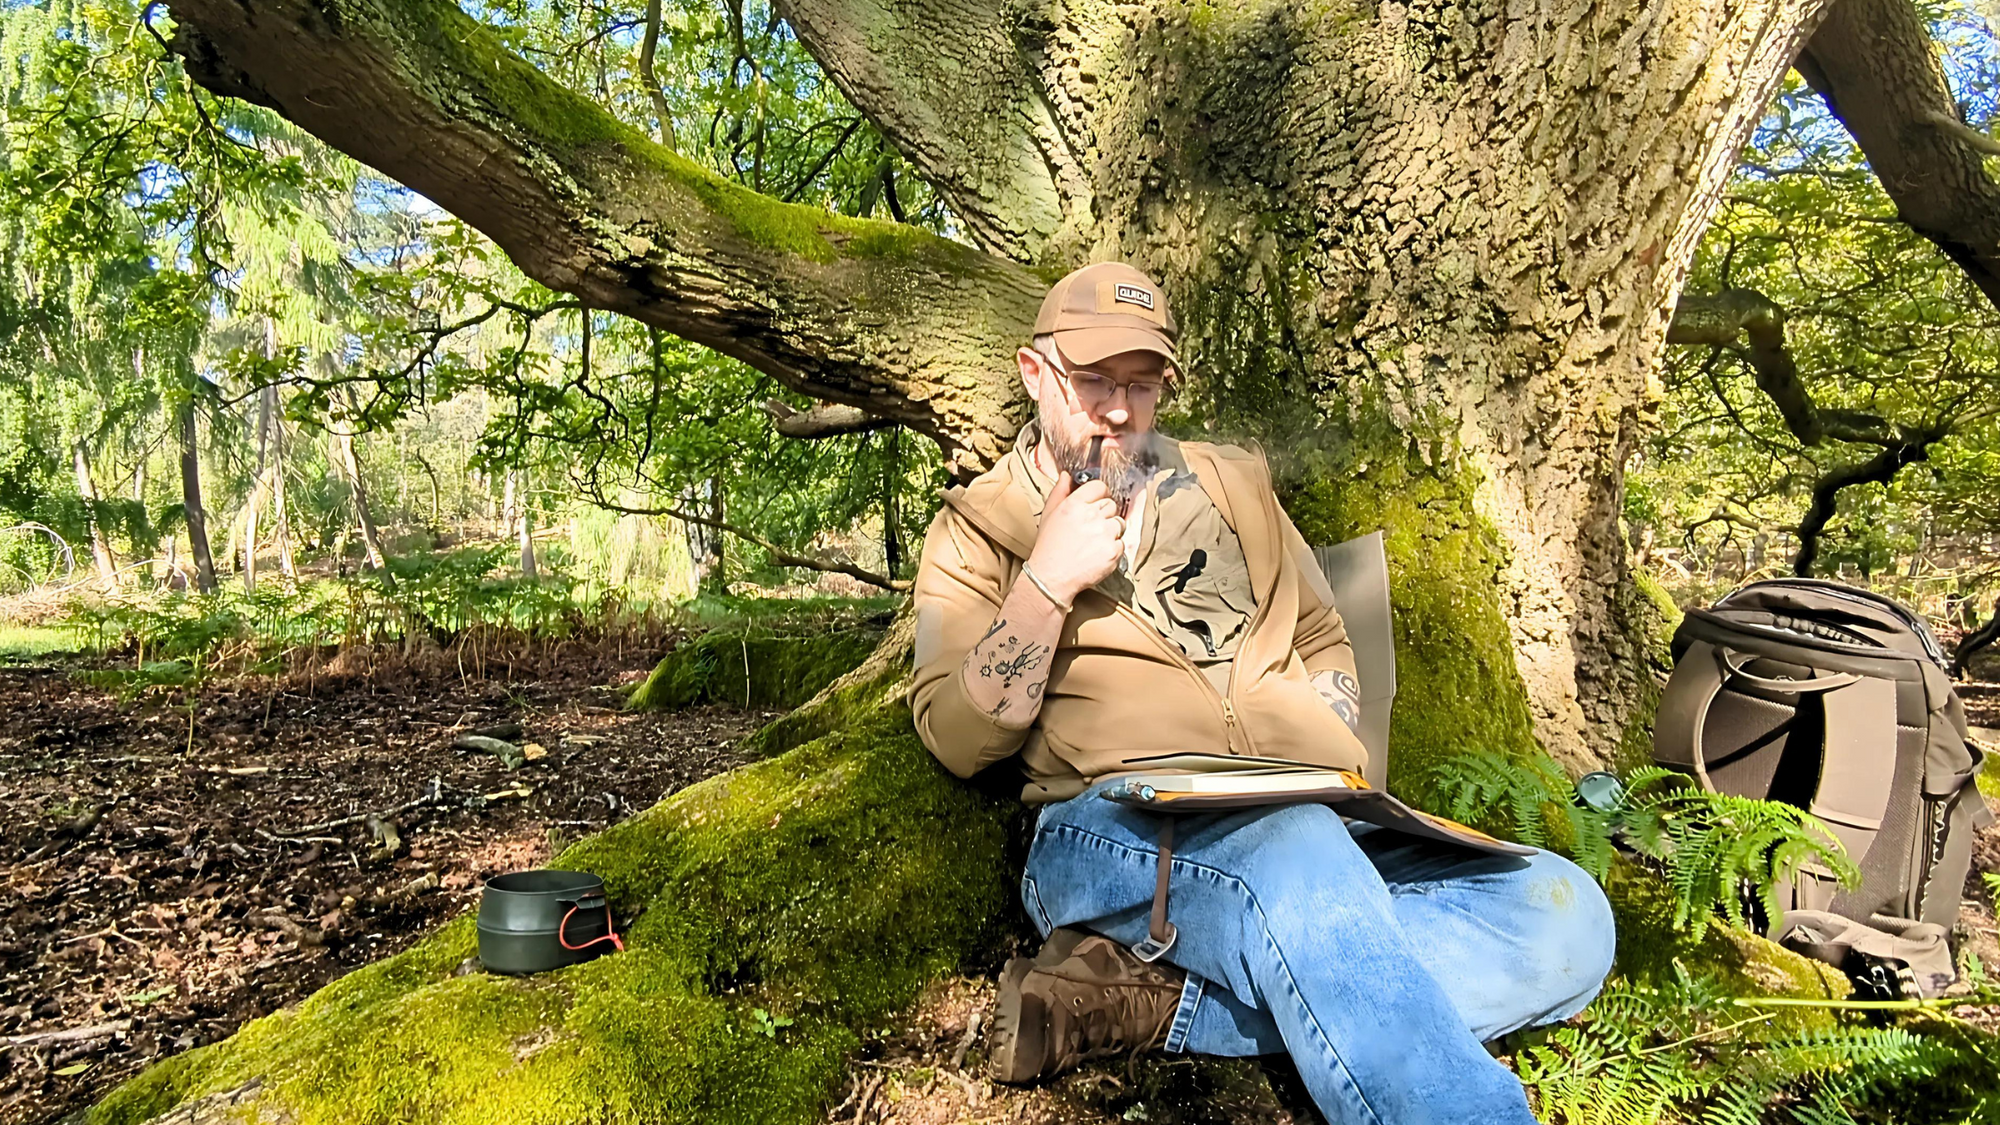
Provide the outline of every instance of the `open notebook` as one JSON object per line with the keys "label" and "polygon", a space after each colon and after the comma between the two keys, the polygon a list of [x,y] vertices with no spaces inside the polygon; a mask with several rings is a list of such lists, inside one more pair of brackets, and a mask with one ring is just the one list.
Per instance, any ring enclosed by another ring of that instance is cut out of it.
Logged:
{"label": "open notebook", "polygon": [[1171,772],[1147,772],[1123,776],[1101,792],[1106,799],[1161,813],[1200,813],[1269,805],[1323,803],[1344,816],[1421,838],[1495,854],[1531,856],[1536,849],[1501,840],[1447,818],[1417,810],[1384,791],[1372,788],[1359,774],[1282,759],[1252,759],[1204,754],[1173,754],[1133,760],[1133,764]]}

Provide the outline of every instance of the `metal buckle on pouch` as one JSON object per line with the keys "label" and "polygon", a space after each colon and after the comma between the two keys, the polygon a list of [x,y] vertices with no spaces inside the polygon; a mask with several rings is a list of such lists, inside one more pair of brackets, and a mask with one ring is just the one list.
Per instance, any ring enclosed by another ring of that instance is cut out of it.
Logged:
{"label": "metal buckle on pouch", "polygon": [[1170,921],[1165,926],[1166,936],[1164,940],[1157,942],[1149,935],[1131,947],[1133,954],[1143,962],[1151,963],[1166,953],[1174,944],[1178,935],[1177,929]]}

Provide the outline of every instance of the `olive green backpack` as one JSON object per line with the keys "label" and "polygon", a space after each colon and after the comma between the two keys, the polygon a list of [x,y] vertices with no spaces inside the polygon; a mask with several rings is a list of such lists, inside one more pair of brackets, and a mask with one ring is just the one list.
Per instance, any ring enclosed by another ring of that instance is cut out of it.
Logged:
{"label": "olive green backpack", "polygon": [[1661,765],[1689,773],[1707,790],[1790,803],[1823,820],[1861,870],[1860,885],[1842,889],[1825,868],[1809,868],[1779,892],[1786,914],[1771,921],[1770,935],[1809,955],[1836,962],[1858,978],[1901,978],[1888,990],[1934,996],[1956,978],[1946,938],[1959,913],[1975,830],[1994,821],[1974,783],[1985,756],[1972,742],[1939,645],[1921,618],[1889,599],[1833,582],[1792,578],[1750,583],[1707,608],[1689,610],[1671,642],[1676,663],[1656,722],[1654,758]]}

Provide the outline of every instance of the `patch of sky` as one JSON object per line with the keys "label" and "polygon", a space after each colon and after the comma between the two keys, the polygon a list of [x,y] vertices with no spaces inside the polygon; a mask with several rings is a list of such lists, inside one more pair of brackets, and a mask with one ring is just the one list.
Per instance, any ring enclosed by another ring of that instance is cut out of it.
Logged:
{"label": "patch of sky", "polygon": [[[1764,164],[1745,163],[1741,174],[1770,178],[1807,170],[1824,171],[1865,168],[1865,160],[1849,133],[1821,97],[1794,71],[1753,136],[1753,147],[1764,156]],[[1939,56],[1951,88],[1966,120],[1975,128],[1990,132],[2000,114],[2000,0],[1986,0],[1996,15],[1987,18],[1961,0],[1948,0],[1944,3],[1922,5],[1939,48]]]}

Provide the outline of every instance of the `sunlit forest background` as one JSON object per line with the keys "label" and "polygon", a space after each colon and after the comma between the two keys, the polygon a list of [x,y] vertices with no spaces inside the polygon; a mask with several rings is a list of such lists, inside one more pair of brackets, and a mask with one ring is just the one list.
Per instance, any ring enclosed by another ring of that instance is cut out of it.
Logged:
{"label": "sunlit forest background", "polygon": [[[861,593],[905,581],[943,479],[934,449],[892,427],[804,441],[779,435],[773,422],[812,405],[742,364],[538,287],[467,226],[263,111],[198,92],[165,53],[158,12],[115,2],[9,3],[0,39],[0,583],[13,624],[80,628],[98,643],[136,629],[184,628],[281,644],[334,643],[353,630],[398,633],[418,618],[442,634],[478,621],[544,630],[650,611],[708,592]],[[1629,464],[1627,526],[1636,564],[1682,603],[1795,569],[1872,586],[1910,601],[1948,630],[1976,626],[2000,588],[2000,336],[1990,307],[1939,252],[1903,225],[1847,134],[1794,74],[1743,157],[1687,286],[1688,293],[1743,291],[1768,304],[1774,334],[1670,347],[1656,426]],[[668,5],[623,18],[587,4],[508,1],[481,5],[525,55],[708,166],[764,193],[953,232],[953,217],[832,88],[768,6]],[[1948,5],[1933,14],[1973,122],[1991,120],[1999,56],[1989,26]],[[1796,367],[1795,386],[1774,390],[1759,363],[1776,345]]]}
{"label": "sunlit forest background", "polygon": [[[169,50],[170,16],[136,0],[0,0],[0,751],[0,812],[14,867],[0,890],[0,1040],[125,1027],[0,1058],[0,1116],[81,1108],[147,1061],[216,1040],[466,910],[487,874],[542,862],[684,786],[742,764],[752,733],[871,652],[899,605],[948,476],[935,445],[890,423],[829,409],[739,362],[537,285],[468,225],[264,110],[196,88]],[[1683,300],[1734,310],[1725,332],[1677,316],[1646,424],[1625,468],[1624,546],[1648,591],[1688,607],[1757,579],[1801,573],[1870,588],[1915,607],[1961,655],[2000,631],[2000,350],[2000,315],[1957,266],[1904,223],[1845,128],[1793,73],[1742,154],[1685,285]],[[959,235],[954,215],[826,78],[767,0],[462,0],[526,59],[694,161],[765,195]],[[1626,992],[1602,1027],[1636,1029],[1613,1054],[1697,1071],[1673,1104],[1725,1098],[1737,1062],[1727,997],[1682,1028],[1666,994]],[[1967,120],[2000,159],[2000,29],[1962,0],[1922,3]],[[1991,724],[2000,645],[1955,670]],[[1210,436],[1218,424],[1189,393],[1161,421],[1168,434]],[[1971,986],[2000,1012],[1984,969]],[[786,1023],[756,1008],[773,1043]]]}

